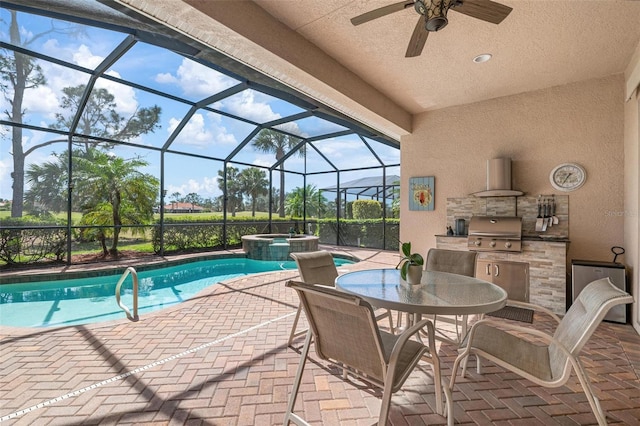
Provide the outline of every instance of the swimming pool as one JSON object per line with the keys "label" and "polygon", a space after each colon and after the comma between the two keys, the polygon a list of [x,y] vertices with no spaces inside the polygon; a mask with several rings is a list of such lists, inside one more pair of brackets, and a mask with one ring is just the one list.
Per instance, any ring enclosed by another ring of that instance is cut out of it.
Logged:
{"label": "swimming pool", "polygon": [[[0,285],[0,325],[23,327],[52,327],[93,323],[126,318],[125,314],[117,305],[114,294],[116,285],[121,274],[87,278]],[[226,258],[200,261],[138,272],[139,297],[138,302],[140,317],[149,312],[160,310],[187,300],[209,286],[225,280],[256,273],[290,269],[296,269],[295,261],[265,261],[242,258]],[[132,307],[132,277],[128,276],[122,286],[122,301],[127,307]],[[336,265],[351,264],[349,260],[335,258]]]}

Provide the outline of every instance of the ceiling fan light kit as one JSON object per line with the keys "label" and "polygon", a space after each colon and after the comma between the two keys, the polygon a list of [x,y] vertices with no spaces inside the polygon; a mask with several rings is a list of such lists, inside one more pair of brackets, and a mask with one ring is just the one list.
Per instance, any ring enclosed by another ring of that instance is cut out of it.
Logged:
{"label": "ceiling fan light kit", "polygon": [[449,9],[457,0],[435,0],[431,1],[427,0],[427,4],[422,0],[415,0],[415,8],[418,13],[425,16],[425,29],[431,32],[435,32],[443,28],[448,24],[447,13]]}
{"label": "ceiling fan light kit", "polygon": [[448,24],[447,13],[449,9],[483,21],[498,24],[508,16],[513,8],[488,0],[419,0],[409,1],[405,0],[364,13],[351,19],[352,24],[356,26],[387,15],[413,7],[420,16],[412,34],[405,57],[412,57],[419,56],[424,48],[429,32],[435,32],[440,30]]}

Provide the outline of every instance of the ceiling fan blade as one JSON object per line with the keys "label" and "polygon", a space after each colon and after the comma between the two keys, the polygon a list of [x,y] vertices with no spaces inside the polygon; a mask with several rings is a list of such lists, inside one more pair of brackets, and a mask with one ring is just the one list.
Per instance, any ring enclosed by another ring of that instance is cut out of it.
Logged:
{"label": "ceiling fan blade", "polygon": [[505,5],[488,0],[462,0],[462,4],[458,5],[454,4],[451,8],[451,10],[491,23],[498,24],[507,17],[512,10],[512,8]]}
{"label": "ceiling fan blade", "polygon": [[420,56],[425,45],[429,33],[426,29],[425,21],[422,15],[418,20],[418,21],[415,27],[407,49],[405,57],[413,57]]}
{"label": "ceiling fan blade", "polygon": [[403,10],[414,5],[414,2],[406,0],[386,6],[367,12],[361,15],[355,17],[351,19],[352,24],[356,26],[387,15],[393,13]]}

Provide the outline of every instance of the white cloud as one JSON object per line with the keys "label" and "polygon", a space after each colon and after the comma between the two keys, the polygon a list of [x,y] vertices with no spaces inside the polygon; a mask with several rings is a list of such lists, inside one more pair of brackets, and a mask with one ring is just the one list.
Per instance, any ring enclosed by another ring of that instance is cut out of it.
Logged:
{"label": "white cloud", "polygon": [[200,181],[193,179],[189,179],[185,182],[179,185],[173,184],[168,185],[167,190],[167,200],[169,199],[171,194],[178,192],[183,196],[184,196],[190,193],[196,193],[204,198],[213,198],[222,194],[218,186],[216,177],[205,177]]}
{"label": "white cloud", "polygon": [[219,102],[223,109],[227,110],[231,113],[257,122],[262,123],[274,120],[281,118],[281,115],[273,111],[268,103],[256,99],[256,92],[252,90],[244,90],[238,97],[237,95]]}
{"label": "white cloud", "polygon": [[179,80],[171,74],[169,73],[161,73],[156,75],[155,81],[164,84],[178,84]]}
{"label": "white cloud", "polygon": [[79,65],[90,69],[94,69],[104,61],[104,57],[98,56],[92,54],[89,47],[83,44],[79,46],[77,50],[72,54],[73,62]]}
{"label": "white cloud", "polygon": [[308,137],[309,135],[305,132],[300,131],[300,129],[297,123],[293,122],[287,122],[276,126],[274,126],[274,129],[279,129],[286,132],[303,137]]}
{"label": "white cloud", "polygon": [[13,169],[13,157],[8,155],[0,157],[0,199],[12,199],[12,180],[10,174]]}
{"label": "white cloud", "polygon": [[55,112],[59,110],[59,100],[54,90],[47,86],[40,86],[35,88],[26,90],[22,105],[23,109],[27,111],[26,120],[30,122],[29,117],[32,114],[43,114],[49,123],[55,122]]}
{"label": "white cloud", "polygon": [[[75,70],[45,61],[38,60],[37,63],[42,67],[42,71],[46,78],[46,85],[26,90],[23,106],[29,114],[42,114],[45,121],[52,124],[55,120],[55,113],[60,111],[59,106],[63,96],[62,90],[67,87],[73,87],[88,83],[90,75]],[[76,49],[60,48],[56,39],[50,39],[45,44],[47,54],[67,60],[88,68],[93,68],[103,61],[103,57],[92,54],[89,48],[85,45],[81,45]],[[107,89],[114,96],[117,106],[116,111],[125,116],[133,114],[139,106],[134,89],[108,80],[101,79],[97,82],[96,87]],[[110,70],[108,74],[119,77],[117,72]]]}
{"label": "white cloud", "polygon": [[228,88],[236,84],[236,81],[214,70],[204,66],[196,62],[185,58],[182,63],[178,68],[175,76],[169,73],[164,73],[156,75],[156,81],[161,83],[174,84],[179,85],[185,95],[197,98],[205,98]]}
{"label": "white cloud", "polygon": [[[219,124],[219,120],[212,119],[206,120],[202,114],[197,113],[192,116],[177,138],[175,142],[187,145],[194,145],[203,148],[218,144],[229,145],[236,145],[237,143],[234,135],[227,132],[226,128]],[[172,133],[176,128],[181,120],[172,117],[169,121],[168,133]],[[211,118],[208,114],[207,118]]]}
{"label": "white cloud", "polygon": [[[9,155],[2,155],[0,158],[0,198],[5,199],[11,199],[13,195],[12,185],[13,181],[10,174],[13,170],[13,156]],[[35,164],[43,164],[43,163],[56,160],[52,153],[66,147],[66,145],[60,144],[48,145],[47,149],[37,149],[28,155],[25,159],[25,170],[28,170],[30,165]],[[50,140],[59,138],[58,136],[50,133],[34,132],[25,129],[22,140],[22,144],[25,151],[31,147]],[[2,138],[0,153],[13,151],[9,148],[11,145],[10,136],[10,132]],[[25,190],[29,190],[29,185],[25,178]]]}
{"label": "white cloud", "polygon": [[252,163],[253,165],[267,167],[271,167],[275,161],[275,159],[272,155],[269,160],[264,156],[258,156]]}
{"label": "white cloud", "polygon": [[[114,96],[114,100],[117,106],[116,111],[124,116],[129,116],[135,113],[139,105],[136,96],[135,90],[131,87],[109,80],[103,79],[99,79],[96,83],[95,87],[105,89]],[[116,72],[112,71],[108,71],[110,75],[118,76]]]}

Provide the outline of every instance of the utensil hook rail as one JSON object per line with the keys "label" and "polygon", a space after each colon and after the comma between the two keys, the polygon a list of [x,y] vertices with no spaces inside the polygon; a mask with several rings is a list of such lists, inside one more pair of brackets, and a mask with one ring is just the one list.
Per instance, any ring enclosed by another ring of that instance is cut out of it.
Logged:
{"label": "utensil hook rail", "polygon": [[[132,321],[139,321],[138,310],[138,276],[136,270],[132,267],[128,267],[124,272],[120,278],[116,286],[115,291],[115,295],[118,306],[125,312],[128,319]],[[133,283],[133,315],[128,307],[121,302],[121,287],[125,280],[130,273],[132,275]]]}

